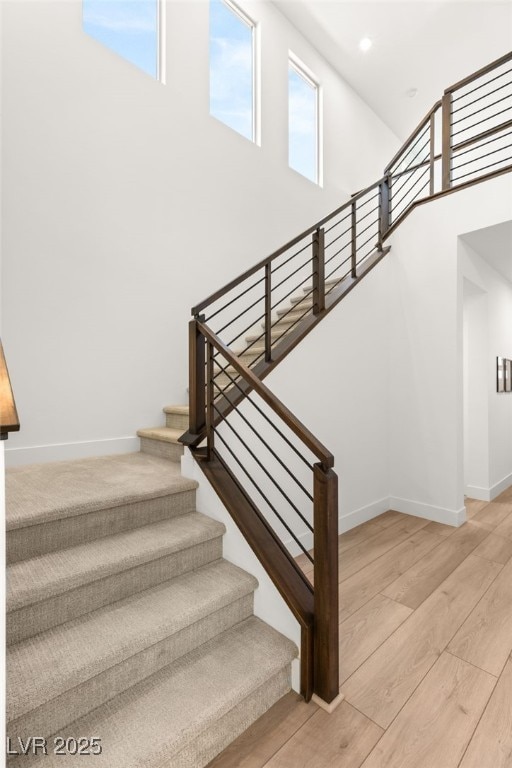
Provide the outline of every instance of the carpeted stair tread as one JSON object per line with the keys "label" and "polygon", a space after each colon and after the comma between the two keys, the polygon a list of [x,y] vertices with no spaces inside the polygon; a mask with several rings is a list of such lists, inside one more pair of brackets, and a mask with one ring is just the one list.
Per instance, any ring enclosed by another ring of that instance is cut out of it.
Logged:
{"label": "carpeted stair tread", "polygon": [[[277,324],[272,327],[271,336],[272,340],[276,340],[289,330],[287,329],[283,329],[280,324]],[[247,344],[258,341],[263,345],[264,339],[264,333],[255,333],[246,337]],[[261,348],[264,349],[264,347]]]}
{"label": "carpeted stair tread", "polygon": [[7,531],[54,520],[168,495],[197,488],[197,483],[180,475],[180,467],[162,459],[143,453],[134,453],[12,468],[6,471],[6,517]]}
{"label": "carpeted stair tread", "polygon": [[7,655],[7,720],[12,721],[119,663],[187,627],[251,592],[257,587],[256,579],[228,562],[220,560],[73,621],[42,633],[9,649]]}
{"label": "carpeted stair tread", "polygon": [[[229,731],[226,715],[240,711],[248,698],[290,664],[298,653],[294,644],[256,618],[251,617],[213,639],[69,726],[60,734],[64,737],[81,734],[100,735],[103,752],[91,760],[96,768],[159,768],[175,766],[203,766],[206,762],[194,753],[203,733],[208,732],[227,744],[236,736]],[[37,766],[52,768],[63,765],[62,758],[48,755],[37,761]],[[75,763],[70,757],[64,765]],[[219,733],[220,728],[226,729],[226,734]]]}
{"label": "carpeted stair tread", "polygon": [[170,405],[163,408],[164,413],[170,414],[185,415],[189,414],[189,405]]}
{"label": "carpeted stair tread", "polygon": [[[342,282],[343,278],[337,277],[339,278],[332,278],[325,281],[325,284],[326,288],[331,288],[338,284],[338,283]],[[313,290],[313,286],[310,285],[308,286],[303,287],[303,292],[306,293],[311,293]]]}
{"label": "carpeted stair tread", "polygon": [[145,438],[157,440],[169,443],[179,443],[179,438],[183,435],[183,431],[184,430],[161,426],[141,429],[137,431],[137,435],[142,438]]}
{"label": "carpeted stair tread", "polygon": [[13,611],[142,564],[223,535],[225,531],[224,525],[199,513],[192,513],[98,540],[17,563],[8,567],[6,595],[8,610]]}

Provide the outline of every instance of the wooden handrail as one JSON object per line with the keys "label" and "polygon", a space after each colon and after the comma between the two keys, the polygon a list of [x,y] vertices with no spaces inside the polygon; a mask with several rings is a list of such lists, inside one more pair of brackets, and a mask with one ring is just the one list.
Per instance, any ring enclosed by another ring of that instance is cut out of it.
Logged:
{"label": "wooden handrail", "polygon": [[20,425],[8,370],[2,344],[0,340],[0,440],[4,440],[8,438],[8,433],[11,432],[19,431]]}
{"label": "wooden handrail", "polygon": [[428,112],[396,153],[388,164],[385,169],[385,174],[386,176],[396,162],[404,153],[408,147],[427,125],[432,115],[438,110],[441,105],[441,99],[435,103],[435,104]]}
{"label": "wooden handrail", "polygon": [[334,457],[327,449],[263,383],[206,325],[197,321],[198,333],[202,334],[225,358],[251,387],[270,407],[274,412],[294,433],[304,444],[321,462],[325,469],[332,468],[334,464]]}
{"label": "wooden handrail", "polygon": [[512,60],[512,51],[495,60],[472,74],[445,89],[445,93],[452,93],[474,81],[495,69],[505,63]]}
{"label": "wooden handrail", "polygon": [[311,235],[328,222],[350,207],[355,202],[380,185],[383,179],[379,179],[378,181],[355,194],[345,203],[297,236],[293,238],[284,245],[234,279],[199,303],[192,307],[191,312],[192,316],[197,317],[204,309],[235,288],[257,272],[273,262],[277,258],[310,235]]}

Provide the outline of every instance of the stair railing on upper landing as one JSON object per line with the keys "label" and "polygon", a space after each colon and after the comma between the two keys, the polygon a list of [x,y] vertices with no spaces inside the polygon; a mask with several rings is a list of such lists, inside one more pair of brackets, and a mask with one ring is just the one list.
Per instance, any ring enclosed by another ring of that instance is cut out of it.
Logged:
{"label": "stair railing on upper landing", "polygon": [[[192,451],[302,627],[301,690],[307,701],[314,692],[328,704],[338,695],[338,498],[333,456],[261,381],[345,295],[387,254],[386,240],[408,213],[418,204],[512,170],[512,52],[447,89],[386,168],[382,178],[193,308],[190,326],[190,424],[182,440]],[[299,568],[301,558],[307,568]]]}

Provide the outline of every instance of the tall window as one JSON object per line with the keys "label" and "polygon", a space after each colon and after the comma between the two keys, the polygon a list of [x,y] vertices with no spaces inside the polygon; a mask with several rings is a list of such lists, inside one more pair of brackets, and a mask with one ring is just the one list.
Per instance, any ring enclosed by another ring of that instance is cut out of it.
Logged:
{"label": "tall window", "polygon": [[255,75],[254,24],[235,6],[226,0],[211,0],[210,5],[210,114],[250,140],[255,141]]}
{"label": "tall window", "polygon": [[97,40],[153,77],[161,79],[160,54],[160,22],[161,0],[83,0],[83,27],[86,32]]}
{"label": "tall window", "polygon": [[319,183],[319,97],[318,86],[294,59],[290,59],[288,74],[289,98],[289,163],[290,167],[315,183]]}

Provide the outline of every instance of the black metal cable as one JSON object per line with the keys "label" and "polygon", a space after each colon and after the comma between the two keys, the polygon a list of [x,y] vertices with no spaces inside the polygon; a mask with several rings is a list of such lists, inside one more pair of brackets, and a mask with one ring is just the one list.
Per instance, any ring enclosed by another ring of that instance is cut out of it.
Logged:
{"label": "black metal cable", "polygon": [[396,223],[396,221],[407,209],[415,200],[417,200],[422,191],[428,186],[430,182],[430,177],[425,184],[423,186],[418,192],[415,197],[413,201],[408,202],[403,209],[399,214],[394,213],[395,218],[393,222],[394,223]]}
{"label": "black metal cable", "polygon": [[[350,210],[349,213],[341,219],[333,224],[330,228],[324,229],[325,235],[335,227],[342,223],[348,218],[352,215]],[[347,204],[350,205],[350,203]]]}
{"label": "black metal cable", "polygon": [[[289,504],[307,527],[313,532],[313,528],[292,500],[288,498],[285,492],[259,459],[234,428],[230,422],[226,419],[215,405],[212,405],[214,409],[223,420],[223,421],[230,429],[258,465]],[[268,447],[262,439],[262,441],[267,449]],[[239,411],[235,408],[236,412],[240,415]]]}
{"label": "black metal cable", "polygon": [[466,104],[461,106],[454,110],[452,110],[452,115],[486,98],[508,86],[512,85],[512,83],[508,82],[489,92]]}
{"label": "black metal cable", "polygon": [[[227,397],[226,398],[237,413],[260,440],[279,463],[310,500],[311,502],[315,501],[313,497],[305,487],[298,479],[295,475],[286,465],[273,449],[266,443],[261,435],[243,414],[238,409],[234,403]],[[214,384],[219,391],[224,392],[218,386]],[[216,409],[220,416],[223,416],[216,407]]]}
{"label": "black metal cable", "polygon": [[272,510],[283,526],[293,538],[295,542],[309,559],[313,563],[313,559],[309,553],[301,543],[292,530],[282,518],[273,505],[269,500],[250,475],[224,439],[217,428],[213,428],[215,432],[227,449],[237,463],[261,496]]}
{"label": "black metal cable", "polygon": [[[253,400],[240,386],[231,376],[224,367],[223,370],[234,386],[238,389],[245,399],[247,399],[273,428],[279,435],[296,454],[305,464],[309,469],[313,469],[313,465],[309,462],[304,457],[300,452],[279,429]],[[228,402],[232,402],[228,400]]]}
{"label": "black metal cable", "polygon": [[[506,98],[512,98],[512,93],[511,93],[498,100],[479,109],[454,121],[452,121],[452,125],[456,125],[463,121],[472,117],[492,107],[502,103]],[[507,109],[511,109],[510,105]],[[490,119],[489,117],[485,119]]]}
{"label": "black metal cable", "polygon": [[512,73],[512,68],[511,68],[487,81],[461,95],[457,97],[452,99],[452,104],[462,99],[486,86],[502,77],[507,74]]}
{"label": "black metal cable", "polygon": [[390,204],[390,213],[393,213],[395,210],[406,197],[411,194],[412,190],[417,186],[417,184],[426,176],[424,175],[431,170],[427,167],[423,172],[417,179],[407,192],[396,202],[392,200]]}
{"label": "black metal cable", "polygon": [[506,133],[501,135],[495,136],[487,141],[479,143],[475,142],[475,144],[467,149],[461,151],[457,150],[454,151],[454,155],[458,158],[468,153],[473,152],[496,141],[502,140],[508,137],[512,133]]}
{"label": "black metal cable", "polygon": [[222,307],[217,310],[205,319],[205,322],[209,322],[218,314],[228,307],[247,293],[266,279],[263,277],[258,280],[258,281],[238,295]]}
{"label": "black metal cable", "polygon": [[505,150],[512,147],[512,144],[511,144],[500,147],[482,156],[476,157],[472,159],[458,165],[452,165],[452,171],[456,170],[462,167],[472,163],[476,162],[484,157],[489,157],[492,155]]}
{"label": "black metal cable", "polygon": [[512,107],[507,107],[507,108],[485,118],[471,125],[452,133],[452,138],[455,136],[467,131],[483,123],[487,122],[500,115],[510,111]]}
{"label": "black metal cable", "polygon": [[512,160],[512,157],[509,157],[502,160],[490,164],[474,170],[467,173],[459,176],[451,180],[453,181],[457,181],[470,175],[478,174],[482,171],[500,164],[505,163]]}

